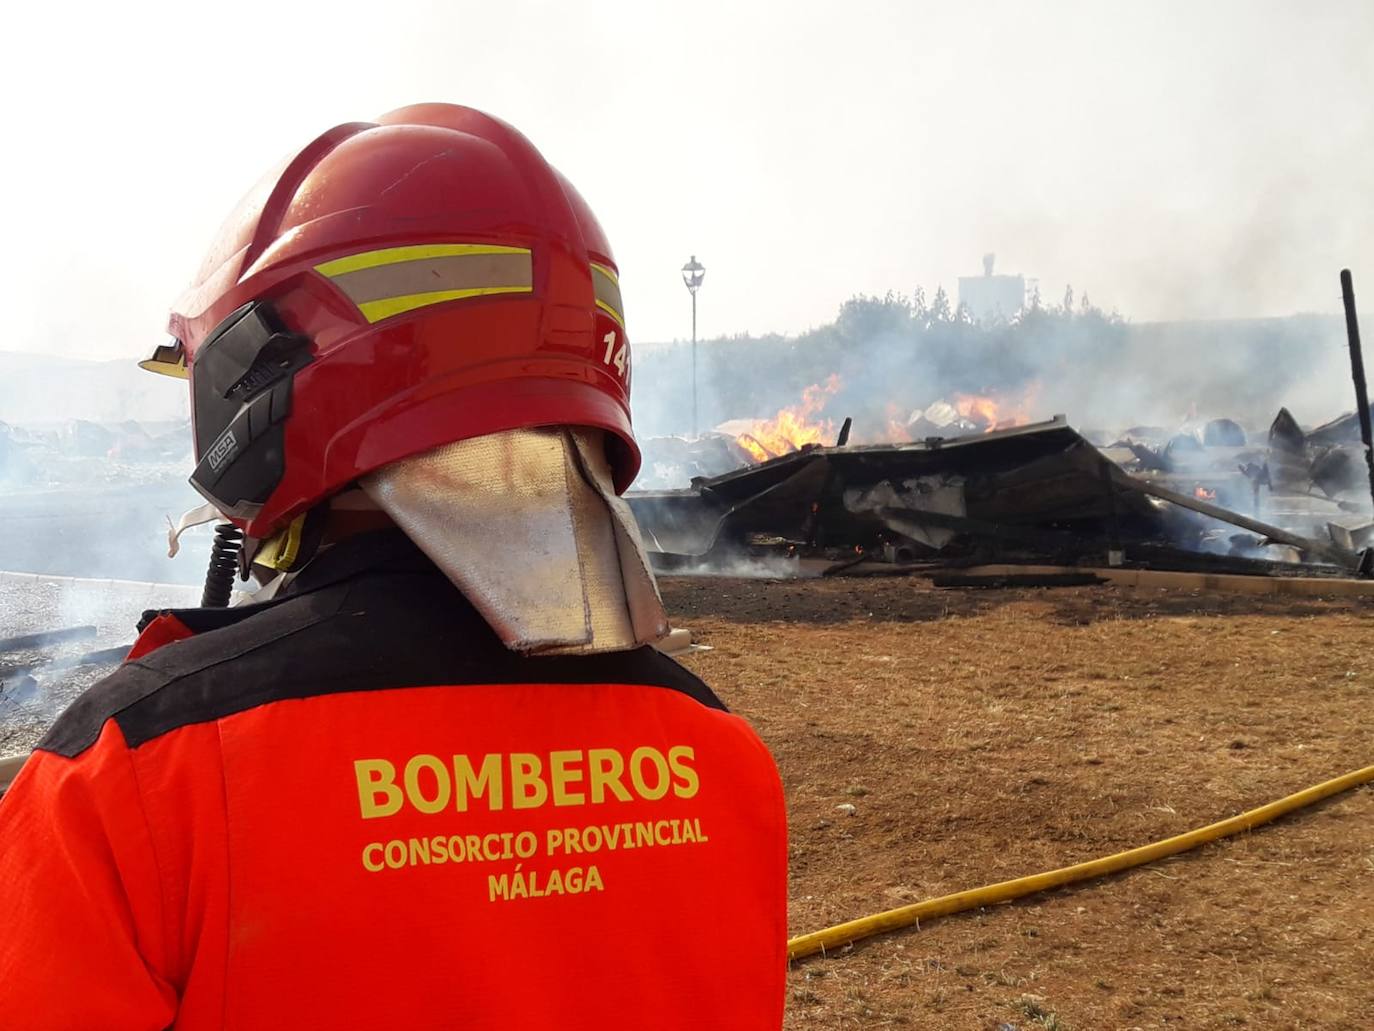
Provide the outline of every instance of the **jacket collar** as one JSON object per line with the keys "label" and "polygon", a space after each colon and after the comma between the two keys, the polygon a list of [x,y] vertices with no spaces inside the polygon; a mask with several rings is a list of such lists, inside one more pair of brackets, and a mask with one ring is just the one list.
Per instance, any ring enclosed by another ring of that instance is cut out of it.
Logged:
{"label": "jacket collar", "polygon": [[195,607],[144,611],[138,625],[140,633],[159,616],[172,615],[196,635],[229,626],[292,599],[320,590],[366,574],[388,572],[432,573],[441,575],[435,566],[401,530],[390,528],[349,537],[324,549],[274,599],[226,608]]}

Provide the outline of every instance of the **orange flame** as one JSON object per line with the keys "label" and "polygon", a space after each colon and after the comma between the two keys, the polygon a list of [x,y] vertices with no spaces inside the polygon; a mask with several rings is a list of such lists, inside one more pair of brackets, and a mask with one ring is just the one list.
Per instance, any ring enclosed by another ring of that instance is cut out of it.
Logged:
{"label": "orange flame", "polygon": [[960,416],[982,426],[985,432],[1027,424],[1031,419],[1030,413],[1038,398],[1040,387],[1039,382],[1033,382],[1019,397],[1012,399],[981,395],[959,394],[955,396],[954,405]]}
{"label": "orange flame", "polygon": [[886,420],[885,435],[882,442],[889,443],[905,443],[911,441],[907,418],[902,409],[896,403],[890,402],[885,407]]}
{"label": "orange flame", "polygon": [[807,444],[834,444],[835,432],[832,421],[813,422],[814,417],[823,409],[829,397],[836,393],[842,384],[838,374],[833,374],[822,384],[816,384],[805,388],[800,404],[781,409],[773,419],[755,421],[747,430],[736,437],[736,443],[756,460],[760,462],[799,450]]}
{"label": "orange flame", "polygon": [[999,408],[997,402],[991,397],[976,395],[961,395],[955,397],[954,406],[961,417],[984,425],[987,430],[991,430],[997,425]]}

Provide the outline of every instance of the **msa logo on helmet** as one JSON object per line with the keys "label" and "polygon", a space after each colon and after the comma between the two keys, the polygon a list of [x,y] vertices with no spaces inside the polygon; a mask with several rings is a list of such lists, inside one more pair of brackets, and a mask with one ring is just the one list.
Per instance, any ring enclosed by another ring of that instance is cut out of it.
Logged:
{"label": "msa logo on helmet", "polygon": [[197,453],[198,461],[191,484],[226,514],[249,519],[278,485],[283,475],[282,441],[284,424],[291,411],[291,393],[295,374],[314,360],[308,338],[287,331],[266,301],[253,301],[232,312],[203,343],[194,358],[191,373],[193,419],[198,449],[201,441],[213,442]]}
{"label": "msa logo on helmet", "polygon": [[206,456],[206,460],[212,470],[217,472],[226,461],[236,453],[238,443],[232,429],[227,429],[214,444]]}

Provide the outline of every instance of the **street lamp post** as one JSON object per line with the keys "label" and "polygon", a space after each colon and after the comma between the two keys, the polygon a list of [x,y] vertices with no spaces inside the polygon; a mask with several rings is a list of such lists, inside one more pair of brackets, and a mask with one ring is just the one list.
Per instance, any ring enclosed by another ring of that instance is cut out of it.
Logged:
{"label": "street lamp post", "polygon": [[698,417],[697,369],[696,294],[704,279],[705,270],[693,254],[688,263],[683,266],[681,271],[684,283],[691,294],[692,305],[692,432],[694,437],[699,436]]}

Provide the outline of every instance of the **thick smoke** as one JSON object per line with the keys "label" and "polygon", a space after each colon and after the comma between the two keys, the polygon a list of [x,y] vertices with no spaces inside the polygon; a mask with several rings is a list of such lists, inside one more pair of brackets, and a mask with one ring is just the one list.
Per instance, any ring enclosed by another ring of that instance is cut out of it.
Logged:
{"label": "thick smoke", "polygon": [[[1287,406],[1303,424],[1317,424],[1354,408],[1343,322],[1337,315],[1297,315],[1285,318],[1137,324],[1094,308],[1089,302],[1034,308],[1007,322],[977,324],[961,313],[891,295],[847,301],[835,322],[796,337],[741,337],[701,341],[697,347],[699,427],[703,431],[732,420],[767,417],[800,399],[806,387],[838,374],[841,384],[822,414],[837,427],[844,417],[854,417],[854,441],[886,442],[914,411],[964,395],[989,396],[1004,409],[1032,422],[1063,413],[1074,426],[1104,441],[1141,425],[1174,431],[1213,418],[1232,418],[1253,437],[1261,437],[1280,406]],[[691,433],[691,345],[679,344],[640,349],[634,387],[636,429],[646,437]]]}
{"label": "thick smoke", "polygon": [[200,502],[185,480],[193,464],[186,383],[153,375],[137,367],[135,361],[99,362],[0,352],[0,545],[0,569],[119,579],[193,581],[197,574],[166,558],[166,514],[177,515]]}

